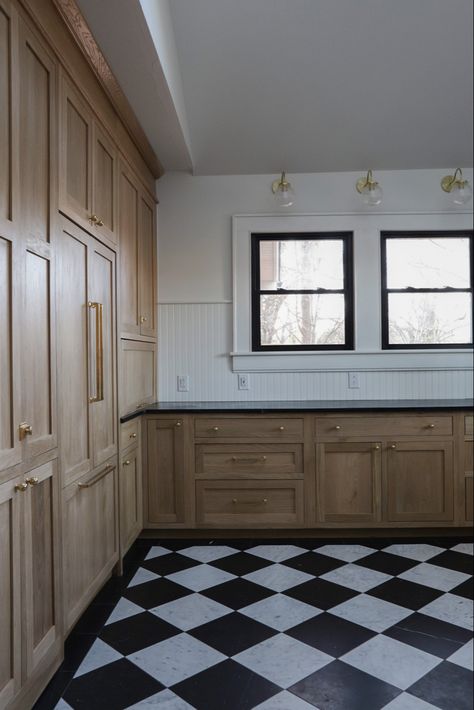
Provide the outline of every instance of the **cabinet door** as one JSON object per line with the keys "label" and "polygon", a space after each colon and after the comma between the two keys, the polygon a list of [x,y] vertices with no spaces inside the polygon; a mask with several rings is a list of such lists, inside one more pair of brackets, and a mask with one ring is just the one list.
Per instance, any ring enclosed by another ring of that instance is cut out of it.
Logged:
{"label": "cabinet door", "polygon": [[26,678],[30,677],[41,662],[48,656],[52,657],[60,653],[61,634],[59,588],[58,521],[58,496],[57,461],[52,461],[27,472],[24,476],[30,487],[22,497],[24,516],[23,584],[24,598],[23,616],[25,627],[24,637],[26,644],[24,650],[26,665]]}
{"label": "cabinet door", "polygon": [[125,340],[121,340],[121,363],[120,372],[121,376],[120,393],[120,410],[122,415],[129,413],[148,403],[154,402],[156,398],[156,343]]}
{"label": "cabinet door", "polygon": [[95,240],[91,239],[88,256],[89,266],[89,283],[88,294],[89,314],[90,368],[90,390],[93,394],[90,405],[92,429],[93,466],[96,467],[112,456],[117,450],[116,358],[115,319],[115,254]]}
{"label": "cabinet door", "polygon": [[18,16],[9,0],[0,0],[0,149],[0,235],[6,236],[12,236],[17,215],[18,201],[18,104],[17,93],[19,84],[18,77],[17,45],[18,31]]}
{"label": "cabinet door", "polygon": [[100,470],[91,474],[70,486],[64,491],[63,506],[63,586],[65,617],[65,630],[68,631],[101,587],[118,558],[118,536],[116,470],[115,466],[105,466]]}
{"label": "cabinet door", "polygon": [[0,639],[0,707],[5,708],[18,689],[20,681],[21,628],[20,609],[21,596],[20,579],[20,512],[19,507],[21,492],[15,491],[15,485],[21,482],[18,478],[0,485],[0,626],[1,630]]}
{"label": "cabinet door", "polygon": [[120,309],[121,331],[122,335],[136,335],[140,333],[138,266],[139,189],[132,175],[123,164],[120,164],[119,177],[119,230],[120,252],[120,276],[121,294]]}
{"label": "cabinet door", "polygon": [[139,300],[140,322],[140,334],[146,336],[156,336],[155,310],[156,294],[155,282],[156,278],[155,260],[156,256],[155,241],[156,243],[154,212],[154,205],[151,200],[142,194],[140,200],[139,243]]}
{"label": "cabinet door", "polygon": [[90,439],[88,349],[88,271],[87,266],[88,256],[87,235],[63,217],[61,227],[55,240],[56,256],[57,330],[57,363],[58,417],[61,439],[60,456],[62,484],[65,485],[91,470],[92,450]]}
{"label": "cabinet door", "polygon": [[119,487],[120,495],[120,524],[121,550],[122,556],[127,551],[142,529],[142,483],[141,460],[139,449],[136,447],[123,456],[121,463]]}
{"label": "cabinet door", "polygon": [[147,421],[147,514],[147,522],[152,524],[161,523],[184,523],[185,517],[184,491],[185,473],[184,428],[181,420],[174,419],[151,419]]}
{"label": "cabinet door", "polygon": [[391,522],[421,522],[454,521],[453,502],[453,451],[451,442],[427,441],[429,442],[395,442],[388,445],[386,461],[386,510],[387,520]]}
{"label": "cabinet door", "polygon": [[93,134],[92,166],[93,170],[92,181],[92,210],[97,219],[96,225],[97,238],[106,237],[115,244],[117,240],[117,164],[116,152],[112,142],[94,122]]}
{"label": "cabinet door", "polygon": [[381,443],[326,443],[317,446],[317,459],[318,499],[321,522],[376,522],[380,520],[381,472]]}

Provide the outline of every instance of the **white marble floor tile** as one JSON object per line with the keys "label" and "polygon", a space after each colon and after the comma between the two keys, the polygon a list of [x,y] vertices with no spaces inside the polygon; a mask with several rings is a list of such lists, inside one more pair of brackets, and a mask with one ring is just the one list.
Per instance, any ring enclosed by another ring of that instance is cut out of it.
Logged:
{"label": "white marble floor tile", "polygon": [[334,545],[325,545],[314,550],[314,552],[335,558],[347,562],[354,562],[376,552],[376,549],[361,545],[352,545],[336,544]]}
{"label": "white marble floor tile", "polygon": [[100,639],[97,638],[79,667],[74,676],[75,678],[90,672],[115,661],[119,660],[124,657],[114,649]]}
{"label": "white marble floor tile", "polygon": [[380,633],[412,614],[412,610],[363,594],[361,594],[328,610],[329,613]]}
{"label": "white marble floor tile", "polygon": [[232,659],[283,688],[287,688],[302,679],[333,661],[333,657],[283,634],[279,634],[234,656]]}
{"label": "white marble floor tile", "polygon": [[167,575],[166,578],[176,583],[195,591],[200,591],[223,583],[235,578],[235,575],[229,573],[206,564],[203,564],[198,566]]}
{"label": "white marble floor tile", "polygon": [[468,670],[473,671],[473,654],[474,656],[473,639],[459,649],[447,659],[447,660]]}
{"label": "white marble floor tile", "polygon": [[55,710],[73,710],[69,704],[67,703],[62,699],[57,703],[57,704],[54,709]]}
{"label": "white marble floor tile", "polygon": [[253,710],[317,710],[314,705],[310,705],[298,697],[287,691],[283,691],[255,707]]}
{"label": "white marble floor tile", "polygon": [[239,610],[240,613],[279,631],[284,631],[322,613],[322,611],[313,606],[281,594],[276,594]]}
{"label": "white marble floor tile", "polygon": [[161,546],[152,546],[144,559],[147,560],[151,559],[171,553],[172,551],[168,549]]}
{"label": "white marble floor tile", "polygon": [[348,564],[324,574],[320,576],[320,578],[360,592],[365,592],[375,587],[392,578],[390,575],[353,564]]}
{"label": "white marble floor tile", "polygon": [[148,570],[143,568],[139,568],[134,576],[128,585],[129,588],[144,583],[160,578],[158,577],[160,576]]}
{"label": "white marble floor tile", "polygon": [[183,631],[187,631],[191,629],[221,617],[233,611],[231,609],[198,593],[194,593],[182,598],[161,605],[155,608],[150,610],[154,615],[170,623]]}
{"label": "white marble floor tile", "polygon": [[244,576],[245,579],[261,585],[274,591],[279,592],[286,590],[310,580],[314,578],[313,576],[304,572],[290,568],[280,564],[273,564],[268,567],[255,571]]}
{"label": "white marble floor tile", "polygon": [[168,687],[219,663],[228,657],[204,644],[185,633],[183,633],[134,653],[126,657],[144,671]]}
{"label": "white marble floor tile", "polygon": [[193,710],[193,706],[190,705],[170,690],[166,689],[127,708],[127,710]]}
{"label": "white marble floor tile", "polygon": [[215,545],[208,545],[204,546],[194,546],[177,551],[181,554],[203,563],[214,561],[239,552],[240,551],[229,546]]}
{"label": "white marble floor tile", "polygon": [[145,611],[142,607],[130,601],[124,597],[122,597],[117,604],[111,614],[107,620],[105,625],[108,625],[143,612]]}
{"label": "white marble floor tile", "polygon": [[292,545],[260,545],[246,550],[246,552],[274,562],[281,562],[301,554],[307,553],[307,549]]}
{"label": "white marble floor tile", "polygon": [[470,575],[453,570],[444,568],[428,563],[422,563],[398,575],[403,579],[442,591],[448,592],[468,579]]}
{"label": "white marble floor tile", "polygon": [[419,544],[394,544],[387,547],[382,550],[385,552],[420,561],[420,562],[425,561],[445,551],[445,549],[437,546],[430,545],[430,544],[421,543]]}
{"label": "white marble floor tile", "polygon": [[440,709],[414,696],[404,692],[402,693],[387,705],[383,707],[383,710],[438,710]]}
{"label": "white marble floor tile", "polygon": [[418,612],[446,622],[472,630],[473,628],[473,601],[450,593],[446,593],[418,610]]}
{"label": "white marble floor tile", "polygon": [[474,553],[474,545],[473,543],[463,542],[465,543],[460,543],[451,548],[452,551],[458,552],[466,554],[473,555]]}
{"label": "white marble floor tile", "polygon": [[378,678],[404,691],[442,662],[443,659],[383,635],[378,635],[345,654],[340,660],[360,670]]}

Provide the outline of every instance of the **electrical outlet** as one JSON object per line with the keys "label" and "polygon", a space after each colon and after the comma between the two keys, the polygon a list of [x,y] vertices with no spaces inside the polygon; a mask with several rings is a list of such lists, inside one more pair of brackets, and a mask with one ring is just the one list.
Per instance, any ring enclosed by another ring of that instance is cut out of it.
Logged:
{"label": "electrical outlet", "polygon": [[189,375],[178,375],[177,378],[177,391],[182,392],[188,392],[189,390]]}
{"label": "electrical outlet", "polygon": [[240,373],[238,375],[238,389],[241,390],[249,390],[249,375]]}
{"label": "electrical outlet", "polygon": [[360,388],[360,386],[359,373],[353,372],[349,372],[348,375],[348,384],[349,388]]}

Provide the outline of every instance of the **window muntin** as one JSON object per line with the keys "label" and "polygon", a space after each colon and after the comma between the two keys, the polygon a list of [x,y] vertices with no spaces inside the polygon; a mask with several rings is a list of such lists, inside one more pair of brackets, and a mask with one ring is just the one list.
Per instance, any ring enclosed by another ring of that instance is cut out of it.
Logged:
{"label": "window muntin", "polygon": [[252,235],[252,350],[304,350],[353,349],[352,258],[352,233]]}
{"label": "window muntin", "polygon": [[472,232],[393,233],[382,232],[382,349],[437,348],[471,347],[473,340],[472,279]]}

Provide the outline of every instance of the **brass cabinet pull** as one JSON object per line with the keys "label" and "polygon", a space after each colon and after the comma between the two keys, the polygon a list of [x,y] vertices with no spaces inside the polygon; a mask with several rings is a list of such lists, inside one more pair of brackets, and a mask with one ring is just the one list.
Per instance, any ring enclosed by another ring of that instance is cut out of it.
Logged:
{"label": "brass cabinet pull", "polygon": [[20,441],[24,439],[27,435],[32,435],[33,431],[32,426],[25,422],[21,422],[19,426],[19,437]]}
{"label": "brass cabinet pull", "polygon": [[374,449],[376,450],[380,450],[380,445],[375,445]]}
{"label": "brass cabinet pull", "polygon": [[143,323],[147,322],[147,317],[145,316],[141,316],[140,318],[140,322]]}
{"label": "brass cabinet pull", "polygon": [[219,431],[219,427],[218,426],[214,426],[213,429],[215,431]]}
{"label": "brass cabinet pull", "polygon": [[232,501],[233,504],[235,504],[239,501],[235,498],[233,498]]}
{"label": "brass cabinet pull", "polygon": [[433,429],[435,428],[435,424],[431,423],[428,426],[429,429]]}
{"label": "brass cabinet pull", "polygon": [[20,492],[25,492],[28,488],[28,484],[25,482],[21,483],[19,483],[15,485],[15,491]]}
{"label": "brass cabinet pull", "polygon": [[103,376],[104,372],[103,353],[103,304],[89,301],[88,304],[89,309],[96,311],[96,394],[89,397],[89,402],[93,403],[96,402],[103,401],[104,397],[104,387]]}
{"label": "brass cabinet pull", "polygon": [[102,219],[98,218],[96,222],[96,226],[100,227],[104,226],[104,223]]}
{"label": "brass cabinet pull", "polygon": [[85,483],[81,482],[77,484],[79,489],[84,489],[92,487],[94,485],[109,473],[113,468],[113,466],[109,464],[99,473],[94,477]]}
{"label": "brass cabinet pull", "polygon": [[267,458],[266,456],[257,457],[253,458],[246,458],[234,456],[232,456],[231,459],[233,462],[244,463],[253,463],[264,462],[268,459]]}
{"label": "brass cabinet pull", "polygon": [[31,486],[35,486],[39,484],[39,479],[36,477],[31,477],[26,479],[26,483],[30,485]]}
{"label": "brass cabinet pull", "polygon": [[396,445],[395,444],[391,444],[390,447],[392,449],[396,449]]}
{"label": "brass cabinet pull", "polygon": [[125,460],[124,462],[124,466],[125,465],[127,466],[131,464],[131,461],[129,460]]}
{"label": "brass cabinet pull", "polygon": [[[238,499],[236,498],[232,498],[232,502],[233,504],[237,504],[238,503]],[[268,500],[267,498],[263,498],[261,502],[261,503],[265,504],[269,501]],[[254,502],[258,504],[261,501],[256,501]],[[246,502],[250,503],[253,501],[248,501]]]}
{"label": "brass cabinet pull", "polygon": [[132,433],[130,436],[131,439],[133,439],[137,438],[137,434],[136,433]]}
{"label": "brass cabinet pull", "polygon": [[266,498],[265,499],[264,497],[263,502],[265,505],[268,501],[268,499]]}
{"label": "brass cabinet pull", "polygon": [[336,431],[340,431],[342,427],[340,425],[336,425],[335,428]]}
{"label": "brass cabinet pull", "polygon": [[177,421],[179,422],[176,422],[176,427],[180,427],[182,426],[182,422],[181,421]]}
{"label": "brass cabinet pull", "polygon": [[92,214],[89,218],[89,222],[93,225],[95,225],[98,223],[99,219],[96,214]]}
{"label": "brass cabinet pull", "polygon": [[280,431],[284,431],[285,429],[285,427],[284,426],[280,426],[279,429]]}

